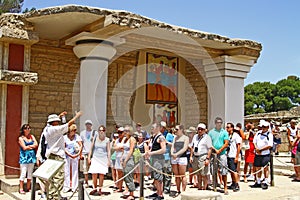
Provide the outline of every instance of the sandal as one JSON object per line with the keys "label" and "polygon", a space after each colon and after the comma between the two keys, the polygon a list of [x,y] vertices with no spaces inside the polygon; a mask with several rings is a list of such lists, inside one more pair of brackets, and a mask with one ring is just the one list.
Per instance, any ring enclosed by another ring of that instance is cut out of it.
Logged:
{"label": "sandal", "polygon": [[136,199],[132,196],[129,196],[125,199],[128,200],[133,200]]}
{"label": "sandal", "polygon": [[19,192],[21,194],[26,194],[26,192],[22,189],[20,189]]}
{"label": "sandal", "polygon": [[92,190],[89,194],[90,195],[95,195],[97,193],[97,189]]}
{"label": "sandal", "polygon": [[175,198],[181,194],[181,193],[182,192],[178,191],[176,192],[171,195],[170,196],[174,198]]}
{"label": "sandal", "polygon": [[118,189],[113,192],[117,193],[118,192],[119,193],[125,191],[122,189]]}

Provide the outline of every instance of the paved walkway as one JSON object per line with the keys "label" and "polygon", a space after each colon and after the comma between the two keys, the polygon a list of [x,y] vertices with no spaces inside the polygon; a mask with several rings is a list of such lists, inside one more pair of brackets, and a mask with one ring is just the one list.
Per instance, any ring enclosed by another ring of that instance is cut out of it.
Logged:
{"label": "paved walkway", "polygon": [[[255,188],[248,187],[253,184],[252,180],[247,183],[241,182],[240,185],[241,190],[238,192],[234,192],[229,189],[229,195],[220,194],[224,200],[253,200],[257,199],[262,200],[300,200],[300,182],[291,182],[291,178],[287,176],[275,176],[275,186],[271,187],[267,190],[263,190],[259,188]],[[102,191],[111,192],[111,194],[107,196],[90,196],[90,199],[94,200],[99,199],[111,200],[122,199],[120,193],[114,193],[111,188],[106,188]],[[30,194],[28,193],[25,195],[21,195],[17,193],[14,193],[18,199],[30,199]],[[144,190],[145,196],[152,194],[152,191],[147,188],[151,186],[151,181],[148,181],[146,185],[147,190]],[[186,192],[197,194],[202,192],[188,186]],[[179,200],[180,196],[173,198],[168,195],[164,195],[166,200]],[[6,194],[0,196],[0,200],[9,199],[7,200],[13,199]],[[73,196],[72,200],[78,200],[78,195],[77,193]],[[107,179],[104,183],[106,185],[113,182]],[[139,197],[139,191],[136,191],[134,196]],[[175,191],[175,186],[172,186],[171,190]],[[71,193],[63,194],[70,197]],[[36,197],[37,200],[41,198],[38,194]],[[91,188],[86,189],[88,192],[92,190]],[[86,200],[89,198],[85,198]]]}
{"label": "paved walkway", "polygon": [[[241,190],[238,192],[234,192],[229,189],[229,195],[220,194],[224,200],[253,200],[257,199],[264,200],[300,200],[300,182],[292,182],[290,176],[275,175],[275,186],[271,187],[267,190],[263,190],[259,188],[254,188],[248,187],[255,183],[251,181],[247,182],[249,183],[240,182],[240,186]],[[104,187],[102,191],[109,192],[112,194],[105,196],[90,196],[91,200],[101,199],[112,200],[121,199],[122,194],[118,193],[114,193],[111,188],[105,186],[109,186],[114,183],[110,180],[105,180],[104,183]],[[291,168],[290,157],[280,157],[274,158],[274,164],[282,167],[286,167]],[[144,197],[153,193],[149,188],[152,186],[152,181],[146,181],[145,184]],[[25,195],[21,195],[16,192],[12,194],[19,199],[30,200],[30,192]],[[186,192],[195,194],[199,194],[202,192],[188,186]],[[180,196],[173,198],[168,195],[164,195],[166,200],[177,200],[181,199]],[[6,194],[0,196],[0,200],[9,199],[16,199],[10,197]],[[79,194],[75,193],[72,200],[78,199],[78,195]],[[139,200],[139,191],[135,191],[135,195]],[[40,199],[40,195],[36,194],[36,200]],[[171,190],[175,191],[177,187],[172,186]],[[65,193],[64,196],[70,196],[72,193]],[[93,189],[88,187],[87,193]],[[230,177],[228,174],[228,178],[230,182]],[[289,170],[290,174],[293,173]],[[282,171],[288,171],[287,169]],[[89,200],[86,197],[85,200]],[[175,183],[174,179],[172,182]],[[275,170],[280,170],[279,168]],[[91,179],[90,182],[91,185]]]}

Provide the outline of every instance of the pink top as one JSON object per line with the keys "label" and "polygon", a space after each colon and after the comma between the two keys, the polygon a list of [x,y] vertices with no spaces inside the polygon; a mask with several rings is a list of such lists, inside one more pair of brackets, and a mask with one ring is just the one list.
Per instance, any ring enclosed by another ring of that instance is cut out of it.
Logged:
{"label": "pink top", "polygon": [[292,154],[296,154],[297,152],[297,148],[299,141],[299,139],[295,144],[292,150]]}

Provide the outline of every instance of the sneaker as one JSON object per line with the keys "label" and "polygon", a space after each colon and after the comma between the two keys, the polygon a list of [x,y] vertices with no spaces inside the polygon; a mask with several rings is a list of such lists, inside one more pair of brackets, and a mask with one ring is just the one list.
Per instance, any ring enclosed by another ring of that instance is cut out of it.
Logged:
{"label": "sneaker", "polygon": [[63,189],[63,193],[67,193],[72,189],[68,189],[67,188]]}
{"label": "sneaker", "polygon": [[163,198],[160,196],[158,196],[153,199],[154,200],[161,200]]}
{"label": "sneaker", "polygon": [[268,184],[266,183],[262,183],[261,186],[262,189],[264,190],[268,189]]}
{"label": "sneaker", "polygon": [[237,183],[235,187],[233,190],[233,192],[238,192],[240,189],[239,185]]}
{"label": "sneaker", "polygon": [[170,194],[170,190],[165,189],[163,192],[165,193],[163,194]]}
{"label": "sneaker", "polygon": [[[230,189],[234,190],[235,188],[235,183],[232,183],[229,187],[228,185],[228,189]],[[221,189],[223,189],[222,187]]]}
{"label": "sneaker", "polygon": [[47,197],[45,193],[44,193],[42,194],[41,195],[41,199],[45,198],[46,200]]}
{"label": "sneaker", "polygon": [[250,186],[252,188],[261,188],[261,184],[258,184],[256,181],[255,184]]}
{"label": "sneaker", "polygon": [[158,197],[158,194],[156,193],[151,194],[153,195],[146,196],[146,198],[154,198]]}
{"label": "sneaker", "polygon": [[135,190],[138,191],[140,190],[140,186],[137,186]]}

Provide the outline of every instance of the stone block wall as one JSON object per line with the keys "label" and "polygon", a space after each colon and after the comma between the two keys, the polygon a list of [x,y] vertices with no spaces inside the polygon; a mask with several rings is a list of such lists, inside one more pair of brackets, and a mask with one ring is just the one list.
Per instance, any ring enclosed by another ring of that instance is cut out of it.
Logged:
{"label": "stone block wall", "polygon": [[80,64],[79,59],[74,54],[72,48],[59,48],[55,42],[47,41],[41,41],[31,47],[31,67],[30,71],[38,73],[39,80],[36,85],[30,86],[29,95],[29,122],[33,128],[32,132],[39,138],[43,128],[46,124],[48,114],[56,113],[58,114],[64,110],[68,112],[67,119],[71,118],[73,114],[73,106],[76,111],[79,106],[79,99],[77,105],[72,105],[72,100],[73,90],[78,93],[78,85],[74,84],[76,79]]}
{"label": "stone block wall", "polygon": [[[186,90],[185,94],[186,98],[185,112],[186,118],[186,122],[185,126],[188,128],[190,126],[196,126],[200,122],[208,124],[207,123],[207,111],[208,107],[207,92],[207,87],[205,82],[203,78],[202,78],[204,75],[204,71],[202,66],[201,61],[197,61],[193,62],[198,64],[197,65],[193,65],[185,60],[186,64],[185,71],[185,77],[188,81],[190,83],[191,87],[190,88],[188,84],[186,84]],[[196,98],[194,98],[194,93],[196,94]],[[197,104],[199,105],[198,109],[195,108],[197,108]]]}
{"label": "stone block wall", "polygon": [[[58,47],[57,43],[50,41],[41,41],[31,47],[31,67],[30,71],[38,73],[39,81],[36,85],[30,86],[29,97],[29,122],[33,128],[32,132],[36,135],[38,139],[47,120],[47,116],[52,113],[59,113],[65,110],[69,113],[67,119],[71,118],[75,110],[79,110],[79,73],[80,61],[74,54],[72,48],[64,47]],[[109,65],[108,70],[108,88],[107,111],[107,134],[109,135],[114,129],[115,123],[128,124],[132,124],[131,118],[134,99],[136,87],[136,67],[138,60],[138,51],[134,51],[120,56],[116,56]],[[201,66],[197,69],[186,61],[185,71],[185,75],[191,87],[186,86],[186,90],[185,94],[186,98],[185,103],[186,127],[195,126],[201,121],[207,124],[207,88],[203,79],[199,76],[199,72],[204,73]],[[196,98],[191,98],[193,90],[196,94]],[[199,104],[199,110],[195,110],[195,104]],[[112,95],[114,91],[118,95]]]}
{"label": "stone block wall", "polygon": [[[132,124],[131,117],[128,113],[132,112],[133,100],[135,98],[135,94],[131,91],[135,91],[136,75],[136,68],[138,56],[138,51],[133,51],[135,52],[130,52],[118,57],[109,65],[108,72],[108,91],[107,114],[107,128],[109,133],[112,132],[116,123],[120,123],[124,125],[127,124]],[[117,94],[118,95],[113,95],[113,92]]]}

